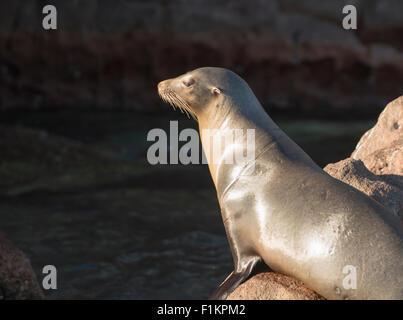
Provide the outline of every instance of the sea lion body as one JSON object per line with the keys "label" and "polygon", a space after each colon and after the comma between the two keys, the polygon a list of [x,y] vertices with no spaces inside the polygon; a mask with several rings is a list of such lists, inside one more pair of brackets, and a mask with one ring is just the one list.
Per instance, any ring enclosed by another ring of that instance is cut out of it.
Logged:
{"label": "sea lion body", "polygon": [[[169,90],[183,102],[182,106],[198,117],[204,150],[211,148],[211,143],[203,134],[203,129],[216,129],[220,132],[236,129],[255,129],[255,156],[252,164],[250,160],[227,165],[223,160],[212,163],[209,158],[209,166],[216,188],[225,227],[234,260],[234,271],[217,289],[212,298],[223,299],[238,285],[247,278],[258,264],[263,261],[273,270],[297,278],[327,299],[403,299],[403,267],[402,224],[389,210],[359,191],[330,176],[315,164],[307,154],[298,146],[274,123],[261,106],[246,82],[231,71],[219,68],[201,68],[174,79],[159,84],[160,95],[164,96],[164,90]],[[224,148],[247,148],[244,136]],[[183,89],[180,84],[184,79],[186,84]]]}

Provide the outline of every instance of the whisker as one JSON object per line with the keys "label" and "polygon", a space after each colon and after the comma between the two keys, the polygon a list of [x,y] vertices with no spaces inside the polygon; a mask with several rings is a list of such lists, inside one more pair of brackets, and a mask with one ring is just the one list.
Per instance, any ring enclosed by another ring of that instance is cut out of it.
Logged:
{"label": "whisker", "polygon": [[168,103],[172,106],[175,111],[176,107],[190,119],[190,116],[197,121],[197,117],[196,116],[191,110],[190,105],[179,96],[173,91],[169,89],[165,89],[164,91],[160,92],[159,93],[159,94],[163,101]]}

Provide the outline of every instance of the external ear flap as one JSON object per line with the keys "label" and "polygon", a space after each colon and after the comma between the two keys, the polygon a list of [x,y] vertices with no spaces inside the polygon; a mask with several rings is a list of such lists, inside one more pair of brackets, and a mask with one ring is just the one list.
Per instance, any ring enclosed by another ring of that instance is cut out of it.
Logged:
{"label": "external ear flap", "polygon": [[216,88],[218,87],[213,87],[211,90],[213,94],[218,95],[221,93],[220,89]]}

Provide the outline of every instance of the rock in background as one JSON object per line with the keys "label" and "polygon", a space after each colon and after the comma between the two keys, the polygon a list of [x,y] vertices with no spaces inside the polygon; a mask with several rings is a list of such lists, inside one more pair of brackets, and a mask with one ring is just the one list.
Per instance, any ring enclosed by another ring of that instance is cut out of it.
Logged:
{"label": "rock in background", "polygon": [[0,233],[0,299],[40,299],[44,298],[44,295],[38,284],[37,279],[29,260],[20,250],[16,248],[13,244],[4,234]]}
{"label": "rock in background", "polygon": [[403,95],[388,104],[380,115],[376,124],[362,136],[350,158],[326,166],[324,170],[334,177],[358,189],[390,209],[396,215],[403,219]]}
{"label": "rock in background", "polygon": [[403,177],[395,175],[378,175],[374,174],[365,167],[364,163],[360,160],[349,159],[342,160],[336,163],[327,165],[324,169],[327,172],[332,176],[352,186],[361,191],[388,208],[397,216],[403,219]]}
{"label": "rock in background", "polygon": [[382,113],[381,113],[375,126],[364,134],[351,156],[354,159],[361,159],[369,170],[376,174],[403,175],[403,95],[388,104]]}
{"label": "rock in background", "polygon": [[[155,85],[161,80],[201,66],[220,66],[232,69],[245,78],[265,107],[273,111],[290,110],[318,115],[346,114],[350,117],[377,114],[380,107],[400,94],[403,77],[403,46],[401,41],[403,2],[398,0],[347,0],[305,1],[286,0],[216,1],[212,0],[176,1],[155,0],[151,1],[130,0],[102,1],[98,0],[52,1],[58,11],[58,30],[46,31],[42,29],[42,9],[46,2],[40,1],[9,0],[0,2],[0,108],[84,107],[127,108],[138,110],[159,110],[160,104]],[[358,12],[358,30],[344,30],[341,25],[343,17],[342,9],[345,4],[355,4]]]}
{"label": "rock in background", "polygon": [[[326,166],[324,170],[332,176],[350,185],[363,192],[389,209],[395,215],[403,221],[403,146],[402,142],[403,110],[403,95],[387,105],[380,115],[377,123],[374,127],[364,134],[351,157]],[[256,274],[233,291],[226,299],[243,300],[317,300],[323,298],[311,290],[305,287],[303,283],[284,275],[272,272]]]}

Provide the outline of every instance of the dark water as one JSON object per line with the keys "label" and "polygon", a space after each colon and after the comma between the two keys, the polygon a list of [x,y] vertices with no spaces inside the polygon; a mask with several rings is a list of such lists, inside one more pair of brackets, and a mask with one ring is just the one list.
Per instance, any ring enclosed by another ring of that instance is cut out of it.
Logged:
{"label": "dark water", "polygon": [[[232,260],[223,228],[216,196],[207,168],[203,166],[161,166],[152,168],[144,159],[149,144],[145,139],[147,131],[156,127],[168,128],[170,120],[180,120],[180,127],[195,127],[196,123],[185,120],[179,115],[169,118],[158,118],[128,113],[86,113],[77,118],[77,113],[43,113],[25,114],[10,113],[3,116],[0,122],[10,125],[18,125],[38,129],[82,142],[87,147],[100,155],[115,160],[117,166],[135,162],[139,172],[126,178],[83,186],[73,179],[69,186],[61,188],[55,182],[46,189],[33,189],[0,198],[0,229],[10,237],[29,257],[40,281],[42,267],[49,264],[56,265],[58,272],[58,289],[45,292],[48,297],[54,299],[205,299],[232,270]],[[352,151],[362,133],[372,126],[373,122],[361,122],[343,123],[313,120],[278,120],[278,124],[321,165],[343,159]],[[55,178],[45,181],[60,181]]]}
{"label": "dark water", "polygon": [[39,273],[42,266],[52,264],[57,267],[59,275],[59,289],[49,294],[53,298],[122,298],[145,299],[206,298],[209,293],[231,267],[231,258],[220,222],[214,193],[203,190],[190,193],[178,190],[163,190],[121,189],[117,188],[112,190],[97,191],[75,194],[40,195],[24,197],[24,202],[19,199],[7,201],[7,205],[1,205],[2,219],[2,228],[28,255]]}

